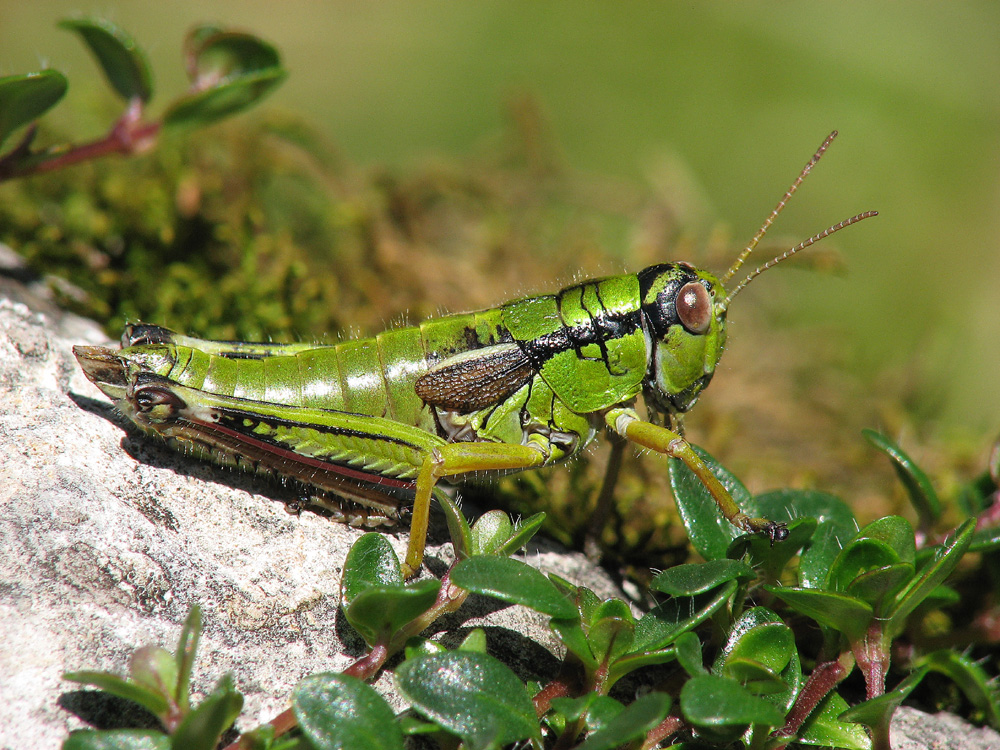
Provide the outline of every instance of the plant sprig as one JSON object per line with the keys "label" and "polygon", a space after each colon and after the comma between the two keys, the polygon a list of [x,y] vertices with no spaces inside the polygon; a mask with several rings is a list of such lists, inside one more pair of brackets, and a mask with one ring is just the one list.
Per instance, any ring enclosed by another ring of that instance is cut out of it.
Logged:
{"label": "plant sprig", "polygon": [[147,118],[147,107],[154,94],[153,76],[145,52],[129,34],[109,21],[96,18],[75,18],[62,21],[59,26],[78,35],[95,58],[108,84],[124,102],[124,109],[104,136],[81,144],[57,144],[38,149],[34,148],[39,118],[60,102],[69,87],[65,75],[53,69],[0,77],[0,148],[18,129],[27,128],[17,143],[5,153],[0,152],[0,181],[66,168],[75,164],[115,154],[128,156],[153,149],[163,129],[208,125],[249,108],[271,93],[287,76],[275,47],[253,35],[212,25],[197,26],[189,32],[183,48],[190,85],[189,90],[173,100],[158,119]]}

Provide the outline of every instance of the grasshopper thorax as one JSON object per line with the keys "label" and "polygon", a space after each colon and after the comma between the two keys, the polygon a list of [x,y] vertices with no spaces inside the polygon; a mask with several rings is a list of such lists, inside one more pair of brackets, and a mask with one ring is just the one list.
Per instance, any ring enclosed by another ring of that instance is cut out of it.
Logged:
{"label": "grasshopper thorax", "polygon": [[650,266],[638,274],[640,289],[642,324],[647,346],[647,370],[644,382],[644,391],[649,406],[666,413],[679,413],[689,410],[712,378],[725,343],[725,308],[721,305],[726,298],[725,288],[715,276],[683,262]]}

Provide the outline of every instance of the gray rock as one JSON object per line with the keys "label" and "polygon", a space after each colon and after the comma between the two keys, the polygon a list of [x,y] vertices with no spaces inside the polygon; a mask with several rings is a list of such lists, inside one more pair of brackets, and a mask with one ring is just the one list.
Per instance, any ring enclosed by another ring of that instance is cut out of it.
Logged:
{"label": "gray rock", "polygon": [[[56,748],[72,729],[121,719],[122,706],[95,701],[92,694],[60,678],[65,670],[100,669],[124,674],[130,653],[141,644],[158,644],[172,649],[191,604],[203,608],[205,625],[195,670],[195,689],[205,693],[224,672],[232,672],[247,701],[238,726],[249,729],[286,709],[287,696],[299,678],[314,672],[341,670],[361,654],[361,642],[338,615],[338,588],[344,556],[361,532],[309,512],[292,516],[281,501],[288,494],[260,480],[185,458],[128,428],[76,365],[69,348],[74,344],[104,344],[106,338],[95,324],[48,308],[44,316],[28,291],[6,294],[0,289],[0,643],[0,748]],[[561,650],[542,618],[527,610],[473,597],[463,610],[436,623],[433,636],[455,644],[471,627],[485,627],[491,650],[528,677],[554,670]],[[893,727],[895,748],[1000,748],[1000,736],[990,730],[976,730],[951,715],[936,717],[901,708]],[[581,557],[541,544],[528,553],[529,562],[595,589],[602,596],[617,595],[613,583]],[[429,568],[440,574],[451,560],[449,544],[429,548]],[[405,534],[389,537],[400,555],[405,547]],[[376,686],[389,691],[385,677]]]}

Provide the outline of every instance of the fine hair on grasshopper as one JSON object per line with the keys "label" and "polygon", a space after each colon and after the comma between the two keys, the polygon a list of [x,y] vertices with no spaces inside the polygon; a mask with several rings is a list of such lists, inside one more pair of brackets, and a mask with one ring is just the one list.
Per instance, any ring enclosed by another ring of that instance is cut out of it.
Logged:
{"label": "fine hair on grasshopper", "polygon": [[[443,316],[369,337],[329,345],[256,343],[200,340],[154,325],[128,324],[119,349],[78,345],[73,351],[87,376],[142,430],[162,436],[172,445],[221,464],[239,466],[302,483],[317,502],[353,525],[375,526],[398,518],[405,507],[412,505],[409,543],[403,567],[407,577],[417,572],[423,558],[431,499],[440,480],[458,480],[473,473],[499,474],[553,465],[580,453],[599,432],[683,461],[707,488],[727,520],[742,531],[766,534],[774,543],[788,536],[784,524],[747,516],[678,430],[678,416],[688,411],[711,380],[726,342],[726,316],[733,300],[759,274],[836,231],[876,214],[872,210],[838,223],[758,267],[728,292],[725,285],[734,276],[836,135],[826,139],[722,279],[684,262],[660,263],[635,273],[587,280],[553,293],[517,299],[487,310]],[[640,394],[654,421],[643,420],[634,408]]]}

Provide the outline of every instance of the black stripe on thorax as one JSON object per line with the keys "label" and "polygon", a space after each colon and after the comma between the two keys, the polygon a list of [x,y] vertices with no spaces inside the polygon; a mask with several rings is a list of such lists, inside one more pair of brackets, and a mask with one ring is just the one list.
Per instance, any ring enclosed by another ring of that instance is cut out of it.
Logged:
{"label": "black stripe on thorax", "polygon": [[606,360],[605,341],[624,337],[633,333],[639,328],[641,316],[638,309],[624,312],[612,313],[604,309],[595,312],[588,310],[590,320],[574,326],[563,326],[549,333],[529,341],[518,341],[519,345],[535,369],[539,369],[550,358],[562,352],[572,349],[578,352],[588,344],[598,344]]}

